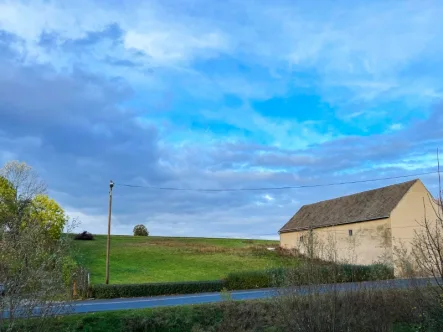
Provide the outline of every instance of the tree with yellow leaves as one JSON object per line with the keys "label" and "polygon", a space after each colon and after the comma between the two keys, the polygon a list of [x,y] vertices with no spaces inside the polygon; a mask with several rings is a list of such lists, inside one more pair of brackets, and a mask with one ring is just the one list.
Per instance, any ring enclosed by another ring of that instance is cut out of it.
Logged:
{"label": "tree with yellow leaves", "polygon": [[41,226],[50,239],[59,239],[68,220],[63,210],[57,202],[46,195],[46,188],[44,184],[30,166],[16,161],[13,161],[6,164],[0,171],[0,226],[11,232],[17,232],[31,224],[37,224]]}
{"label": "tree with yellow leaves", "polygon": [[[71,256],[70,237],[62,235],[68,219],[60,205],[46,195],[46,188],[44,184],[32,168],[24,163],[13,161],[0,168],[0,283],[4,291],[4,295],[0,297],[0,313],[8,313],[8,320],[0,314],[0,330],[4,327],[12,331],[17,320],[31,316],[34,309],[38,307],[44,316],[52,316],[60,309],[57,305],[59,299],[69,299],[69,292],[70,282],[77,267]],[[42,320],[41,330],[45,325]]]}
{"label": "tree with yellow leaves", "polygon": [[65,215],[64,210],[60,207],[56,201],[48,197],[47,195],[39,194],[34,197],[32,201],[30,215],[30,221],[33,222],[34,221],[40,224],[42,228],[46,231],[49,237],[53,239],[58,239],[61,235],[64,227],[68,220],[67,216]]}

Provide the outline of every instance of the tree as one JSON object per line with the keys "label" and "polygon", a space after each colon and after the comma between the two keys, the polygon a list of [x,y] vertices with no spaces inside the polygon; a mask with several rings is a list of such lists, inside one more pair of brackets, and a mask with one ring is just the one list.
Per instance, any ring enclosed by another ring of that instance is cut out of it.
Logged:
{"label": "tree", "polygon": [[0,171],[0,226],[5,227],[11,232],[16,234],[27,225],[37,223],[47,233],[48,237],[54,239],[59,238],[68,219],[63,210],[55,201],[46,195],[46,186],[33,169],[24,163],[13,161],[6,164]]}
{"label": "tree", "polygon": [[148,230],[147,229],[144,225],[140,224],[134,227],[133,232],[134,236],[148,236],[149,234]]}
{"label": "tree", "polygon": [[23,162],[15,161],[10,161],[3,166],[0,170],[0,176],[7,180],[12,187],[16,195],[16,199],[25,200],[29,200],[39,194],[46,194],[46,187],[45,183],[41,180],[37,173],[32,169],[32,167]]}
{"label": "tree", "polygon": [[44,326],[44,319],[70,310],[70,306],[60,303],[59,300],[70,301],[70,277],[77,268],[72,263],[70,252],[70,239],[66,236],[48,244],[45,240],[45,231],[38,225],[30,225],[21,231],[18,236],[9,232],[3,233],[0,250],[0,283],[4,285],[5,295],[0,298],[0,312],[7,314],[7,319],[0,314],[0,332],[5,325],[12,331],[20,318],[29,318],[38,307],[42,316],[37,321]]}
{"label": "tree", "polygon": [[65,214],[63,209],[52,199],[45,195],[39,194],[34,197],[32,201],[30,213],[30,220],[39,223],[41,227],[45,230],[50,238],[55,239],[60,238],[64,227],[68,220],[67,216]]}
{"label": "tree", "polygon": [[[14,329],[17,319],[30,317],[37,307],[42,317],[38,321],[43,321],[43,317],[50,317],[62,311],[69,310],[69,306],[59,303],[60,300],[69,299],[69,287],[75,267],[70,254],[70,236],[63,236],[62,232],[68,220],[60,206],[45,194],[47,188],[31,167],[23,163],[15,162],[10,162],[0,169],[0,284],[4,285],[5,293],[0,299],[0,331],[5,327],[9,330]],[[5,312],[8,319],[4,319]]]}
{"label": "tree", "polygon": [[13,221],[15,215],[18,212],[13,210],[16,208],[15,202],[16,192],[14,189],[12,184],[4,177],[0,176],[0,228],[7,228],[5,227],[11,228]]}

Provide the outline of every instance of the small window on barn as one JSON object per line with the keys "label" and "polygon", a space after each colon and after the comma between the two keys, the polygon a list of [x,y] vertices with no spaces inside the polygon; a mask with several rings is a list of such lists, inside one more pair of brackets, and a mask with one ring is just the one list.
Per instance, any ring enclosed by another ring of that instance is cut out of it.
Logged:
{"label": "small window on barn", "polygon": [[353,235],[353,231],[352,230],[348,230],[349,236],[352,236]]}
{"label": "small window on barn", "polygon": [[300,242],[304,241],[303,240],[303,236],[300,236]]}

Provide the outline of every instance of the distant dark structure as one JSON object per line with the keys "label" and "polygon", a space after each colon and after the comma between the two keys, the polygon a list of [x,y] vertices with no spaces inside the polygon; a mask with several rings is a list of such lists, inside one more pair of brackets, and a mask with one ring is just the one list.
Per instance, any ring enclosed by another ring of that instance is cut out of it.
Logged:
{"label": "distant dark structure", "polygon": [[74,239],[77,240],[93,240],[94,238],[92,234],[86,231],[85,231],[81,233],[76,235]]}

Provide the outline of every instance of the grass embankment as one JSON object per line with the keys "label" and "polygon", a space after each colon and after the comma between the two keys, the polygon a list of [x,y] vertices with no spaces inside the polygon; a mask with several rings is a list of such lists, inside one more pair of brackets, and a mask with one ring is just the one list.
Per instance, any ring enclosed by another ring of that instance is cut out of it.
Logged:
{"label": "grass embankment", "polygon": [[[110,284],[119,284],[161,282],[194,281],[213,280],[221,279],[231,272],[259,270],[296,264],[294,258],[282,256],[276,252],[267,250],[268,247],[275,247],[279,246],[279,241],[261,240],[228,239],[193,238],[115,236],[111,236]],[[79,258],[90,272],[92,284],[104,283],[105,277],[106,235],[97,235],[93,241],[75,241],[79,254]]]}
{"label": "grass embankment", "polygon": [[[192,331],[259,331],[280,332],[287,331],[289,327],[282,323],[282,318],[275,311],[275,304],[267,301],[250,301],[246,302],[231,302],[212,304],[135,310],[119,311],[76,315],[47,319],[44,323],[45,329],[49,331],[92,331],[96,332],[151,331],[185,332]],[[42,322],[31,320],[19,322],[13,331],[40,331]],[[398,332],[408,332],[417,331],[412,324],[405,323],[401,324],[393,324],[385,331]],[[355,322],[350,325],[356,328],[364,327],[360,331],[376,331],[380,329]],[[320,331],[330,331],[326,327]],[[374,315],[371,311],[366,315]],[[377,320],[376,315],[372,319]]]}

